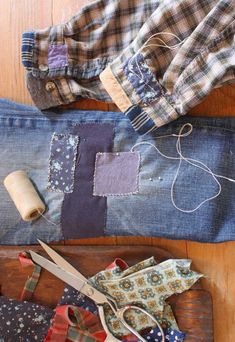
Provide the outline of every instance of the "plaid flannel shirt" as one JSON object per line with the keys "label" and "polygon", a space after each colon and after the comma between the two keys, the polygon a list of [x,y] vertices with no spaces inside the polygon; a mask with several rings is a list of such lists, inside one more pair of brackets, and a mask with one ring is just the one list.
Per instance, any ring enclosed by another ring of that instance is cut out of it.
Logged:
{"label": "plaid flannel shirt", "polygon": [[65,24],[50,27],[44,30],[25,32],[23,36],[22,49],[22,59],[24,66],[28,69],[27,84],[35,104],[42,109],[69,103],[83,97],[106,101],[113,101],[131,121],[134,128],[139,134],[145,134],[187,113],[189,109],[198,103],[214,88],[235,80],[235,0],[97,0],[82,9],[78,14]]}

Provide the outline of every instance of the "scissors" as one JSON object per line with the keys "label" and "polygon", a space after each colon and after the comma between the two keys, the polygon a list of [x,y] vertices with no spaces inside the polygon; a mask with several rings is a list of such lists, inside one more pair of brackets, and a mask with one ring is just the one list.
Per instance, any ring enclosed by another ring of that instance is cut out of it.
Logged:
{"label": "scissors", "polygon": [[125,314],[128,310],[132,309],[137,310],[142,312],[151,319],[157,325],[162,337],[162,341],[160,342],[165,342],[164,332],[163,332],[162,328],[154,316],[142,308],[134,305],[127,305],[119,309],[114,298],[110,296],[104,294],[98,290],[90,284],[88,279],[85,277],[67,261],[55,251],[42,241],[38,240],[38,241],[42,247],[47,253],[53,261],[53,262],[36,253],[32,251],[29,251],[32,259],[34,262],[44,268],[69,285],[94,301],[97,306],[100,319],[107,336],[106,337],[105,342],[117,342],[122,340],[117,339],[109,329],[106,323],[104,312],[104,305],[108,305],[111,309],[115,315],[126,328],[129,331],[137,337],[138,341],[147,342],[133,327],[129,325],[125,319]]}

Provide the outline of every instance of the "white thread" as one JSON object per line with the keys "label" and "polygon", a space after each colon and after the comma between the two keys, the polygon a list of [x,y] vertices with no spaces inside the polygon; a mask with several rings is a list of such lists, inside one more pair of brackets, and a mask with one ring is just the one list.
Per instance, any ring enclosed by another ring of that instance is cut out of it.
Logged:
{"label": "white thread", "polygon": [[[193,130],[193,126],[189,123],[185,123],[181,128],[178,134],[174,134],[166,135],[155,137],[156,139],[170,137],[177,137],[176,146],[176,150],[179,156],[180,157],[174,157],[166,155],[159,150],[155,145],[147,141],[142,141],[135,144],[131,149],[131,153],[137,146],[144,145],[148,145],[152,147],[163,157],[172,160],[180,160],[172,183],[171,188],[171,200],[174,207],[178,210],[185,213],[190,213],[194,212],[200,208],[204,204],[216,198],[220,195],[222,188],[221,184],[217,178],[222,178],[235,183],[235,179],[230,178],[222,175],[216,174],[205,164],[201,161],[190,158],[185,157],[182,153],[181,144],[181,138],[189,136]],[[189,210],[178,207],[175,202],[174,195],[174,190],[176,181],[178,177],[182,161],[183,161],[210,174],[218,186],[218,192],[214,195],[205,199],[194,208]],[[182,132],[188,125],[189,129],[186,133]]]}
{"label": "white thread", "polygon": [[[163,47],[173,50],[179,47],[185,40],[181,40],[178,36],[173,33],[165,31],[164,31],[153,34],[149,37],[142,47],[137,50],[137,51],[133,56],[128,62],[128,69],[137,77],[148,87],[153,91],[155,92],[155,90],[148,84],[144,81],[144,76],[137,61],[136,56],[137,54],[141,52],[144,48],[153,46],[156,47]],[[158,37],[156,37],[163,34],[164,35],[169,35],[175,37],[179,42],[178,44],[172,45],[171,46],[165,43],[165,41]],[[139,75],[132,69],[133,65],[130,65],[130,63],[132,59],[135,59],[135,62],[139,71],[140,75]],[[149,44],[148,43],[152,38],[156,38],[164,44]]]}
{"label": "white thread", "polygon": [[54,226],[58,226],[60,225],[52,221],[47,218],[45,218],[47,217],[42,214],[44,213],[41,213],[37,208],[39,215],[40,213],[40,216],[44,218],[47,222],[53,224]]}
{"label": "white thread", "polygon": [[[137,54],[145,48],[150,46],[165,47],[171,49],[169,50],[174,49],[180,46],[185,40],[181,40],[178,36],[173,33],[165,31],[163,31],[154,34],[150,36],[140,49],[138,49]],[[162,35],[169,35],[174,37],[180,42],[177,44],[173,45],[169,45],[165,43],[165,41],[158,37],[157,36]],[[161,41],[164,45],[156,44],[148,44],[149,41],[156,36],[157,40]]]}

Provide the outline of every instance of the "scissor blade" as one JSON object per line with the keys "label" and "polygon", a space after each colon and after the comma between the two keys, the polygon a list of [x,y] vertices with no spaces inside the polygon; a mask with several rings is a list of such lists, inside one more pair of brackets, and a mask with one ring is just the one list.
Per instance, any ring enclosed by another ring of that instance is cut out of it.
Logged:
{"label": "scissor blade", "polygon": [[87,280],[85,281],[70,273],[62,269],[57,265],[38,254],[30,250],[29,252],[33,261],[37,264],[44,268],[66,283],[93,300],[96,304],[102,304],[106,302],[107,302],[107,300],[106,296],[87,283]]}
{"label": "scissor blade", "polygon": [[87,279],[76,269],[67,261],[49,246],[45,243],[38,239],[38,241],[43,248],[55,263],[62,269],[76,276],[86,282],[87,282]]}

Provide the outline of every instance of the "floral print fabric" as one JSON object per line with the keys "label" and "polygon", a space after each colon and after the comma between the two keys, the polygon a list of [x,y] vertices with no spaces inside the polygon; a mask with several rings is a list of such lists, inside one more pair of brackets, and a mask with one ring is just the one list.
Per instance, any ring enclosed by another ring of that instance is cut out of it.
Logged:
{"label": "floral print fabric", "polygon": [[[148,310],[151,314],[155,316],[163,328],[167,328],[179,330],[171,308],[165,301],[169,297],[174,294],[181,293],[189,289],[202,275],[190,269],[191,261],[182,259],[170,259],[159,264],[157,264],[153,257],[124,270],[117,266],[110,270],[108,269],[99,273],[90,279],[94,286],[101,291],[109,295],[115,299],[119,308],[129,304],[136,305]],[[125,316],[128,323],[139,331],[154,326],[153,322],[144,314],[135,310],[129,310]],[[128,332],[117,318],[116,318],[108,307],[105,311],[106,316],[106,320],[110,330],[117,336],[121,336],[128,335]]]}
{"label": "floral print fabric", "polygon": [[73,192],[74,182],[74,178],[75,166],[77,154],[78,143],[79,139],[78,136],[70,134],[61,134],[55,133],[52,135],[49,165],[48,190],[59,191],[66,193],[70,193]]}

